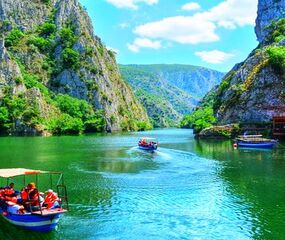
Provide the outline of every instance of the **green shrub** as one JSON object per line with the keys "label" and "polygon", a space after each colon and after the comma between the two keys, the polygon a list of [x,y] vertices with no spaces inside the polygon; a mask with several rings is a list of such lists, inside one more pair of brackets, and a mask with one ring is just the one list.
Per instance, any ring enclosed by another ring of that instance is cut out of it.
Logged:
{"label": "green shrub", "polygon": [[194,128],[197,132],[201,131],[201,130],[211,126],[216,122],[216,118],[214,117],[214,113],[212,108],[210,107],[206,107],[204,108],[200,108],[195,111],[191,114],[184,117],[181,122],[180,125],[182,128]]}
{"label": "green shrub", "polygon": [[136,123],[138,124],[137,125],[138,131],[143,131],[150,130],[152,129],[152,125],[148,122],[144,121],[140,121]]}
{"label": "green shrub", "polygon": [[106,122],[104,116],[103,111],[97,111],[94,115],[90,116],[90,117],[84,124],[85,132],[101,132],[105,131],[106,127]]}
{"label": "green shrub", "polygon": [[272,66],[278,73],[282,73],[284,72],[285,62],[285,47],[281,46],[275,46],[271,47],[268,47],[266,51],[269,57],[269,62]]}
{"label": "green shrub", "polygon": [[24,73],[23,75],[23,79],[25,86],[29,89],[35,87],[37,87],[37,85],[39,82],[39,78],[35,75],[27,73]]}
{"label": "green shrub", "polygon": [[60,94],[61,95],[56,96],[55,101],[56,106],[64,113],[65,113],[71,116],[71,117],[83,119],[83,121],[88,119],[93,113],[92,107],[85,101],[84,100],[80,100],[76,98],[74,98],[68,95],[64,95]]}
{"label": "green shrub", "polygon": [[48,130],[49,130],[54,134],[58,135],[65,134],[69,134],[73,135],[80,134],[83,130],[83,123],[81,119],[71,117],[71,116],[67,114],[63,114],[58,117],[56,117],[47,121],[46,124],[48,126]]}
{"label": "green shrub", "polygon": [[44,38],[42,37],[35,36],[31,36],[28,41],[28,44],[36,46],[36,47],[42,51],[44,51],[48,50],[50,46],[50,42]]}
{"label": "green shrub", "polygon": [[7,36],[5,39],[5,46],[8,47],[14,46],[18,44],[19,42],[25,35],[21,30],[17,29],[13,29]]}
{"label": "green shrub", "polygon": [[61,57],[64,69],[65,68],[72,68],[74,69],[78,67],[80,58],[80,54],[76,51],[70,48],[65,48],[62,52]]}
{"label": "green shrub", "polygon": [[68,48],[72,47],[74,45],[78,38],[77,38],[72,30],[73,29],[67,28],[62,28],[60,32],[61,41],[64,46]]}
{"label": "green shrub", "polygon": [[41,36],[48,37],[56,32],[56,25],[54,23],[46,22],[47,23],[43,23],[39,28],[39,31]]}

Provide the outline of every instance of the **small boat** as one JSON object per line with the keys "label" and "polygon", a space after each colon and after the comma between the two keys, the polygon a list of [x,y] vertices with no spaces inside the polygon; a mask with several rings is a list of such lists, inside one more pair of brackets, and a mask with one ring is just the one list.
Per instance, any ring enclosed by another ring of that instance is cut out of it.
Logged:
{"label": "small boat", "polygon": [[240,137],[236,138],[236,143],[238,147],[245,148],[265,148],[269,149],[274,148],[278,141],[276,140],[264,138],[263,139],[262,135],[244,135],[242,136],[238,136]]}
{"label": "small boat", "polygon": [[143,137],[145,138],[141,138],[138,143],[139,148],[143,150],[152,151],[157,150],[158,146],[158,143],[156,139],[155,138],[151,138]]}
{"label": "small boat", "polygon": [[[24,229],[39,232],[49,232],[55,229],[62,214],[67,212],[68,206],[66,186],[63,183],[63,177],[62,173],[56,172],[49,172],[45,171],[28,169],[18,168],[14,168],[12,169],[0,169],[0,177],[6,179],[8,187],[8,182],[17,177],[21,176],[17,181],[17,183],[19,179],[24,179],[24,187],[26,178],[29,174],[29,178],[35,176],[37,182],[38,178],[40,174],[49,174],[50,183],[51,189],[53,185],[52,183],[53,177],[56,174],[59,178],[56,185],[57,190],[56,195],[57,193],[59,200],[59,208],[49,209],[40,206],[38,210],[34,211],[31,210],[20,213],[12,213],[8,211],[6,207],[2,204],[0,207],[0,214],[6,221],[15,226]],[[63,208],[63,201],[66,205],[66,209]],[[59,193],[63,195],[58,195]]]}

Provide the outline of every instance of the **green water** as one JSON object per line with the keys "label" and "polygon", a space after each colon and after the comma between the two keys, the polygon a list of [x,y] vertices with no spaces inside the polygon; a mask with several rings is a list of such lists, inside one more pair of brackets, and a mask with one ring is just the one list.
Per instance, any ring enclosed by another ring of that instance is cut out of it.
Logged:
{"label": "green water", "polygon": [[[273,151],[249,150],[233,150],[231,141],[195,141],[191,130],[157,130],[144,133],[137,133],[72,137],[30,138],[0,138],[0,160],[1,168],[19,167],[63,171],[69,194],[70,212],[62,217],[57,230],[48,234],[41,234],[20,230],[1,220],[0,239],[130,239],[285,239],[284,221],[285,217],[285,150],[281,145]],[[158,152],[150,153],[137,150],[136,145],[138,138],[145,135],[157,137],[160,143]]]}

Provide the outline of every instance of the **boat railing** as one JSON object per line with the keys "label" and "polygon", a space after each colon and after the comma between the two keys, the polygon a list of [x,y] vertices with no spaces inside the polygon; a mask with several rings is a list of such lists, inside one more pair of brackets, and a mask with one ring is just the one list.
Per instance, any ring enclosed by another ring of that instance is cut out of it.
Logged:
{"label": "boat railing", "polygon": [[66,209],[69,210],[69,206],[68,199],[67,189],[66,185],[62,184],[61,185],[57,185],[57,189],[58,197],[60,200],[60,205],[63,206],[61,205],[65,204]]}

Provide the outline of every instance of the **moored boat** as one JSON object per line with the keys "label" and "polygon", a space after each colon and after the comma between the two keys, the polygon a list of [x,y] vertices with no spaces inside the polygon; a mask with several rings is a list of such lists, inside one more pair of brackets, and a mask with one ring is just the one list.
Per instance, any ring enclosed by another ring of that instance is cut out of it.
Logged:
{"label": "moored boat", "polygon": [[[39,206],[36,210],[31,208],[27,210],[18,202],[23,199],[17,199],[17,202],[10,201],[6,201],[1,198],[0,212],[2,216],[6,221],[15,226],[21,228],[34,231],[41,232],[49,232],[55,229],[62,214],[67,212],[68,206],[66,187],[63,183],[63,177],[62,173],[27,169],[17,168],[13,169],[0,169],[0,177],[6,179],[7,183],[17,177],[23,176],[25,182],[27,176],[35,176],[38,181],[38,175],[43,174],[49,174],[51,181],[51,188],[52,186],[52,176],[56,175],[59,176],[56,186],[58,192],[53,192],[58,198],[58,204],[59,204],[56,208]],[[15,206],[17,211],[10,211],[9,208]],[[63,208],[63,201],[66,205],[66,209]],[[28,202],[27,206],[28,205],[32,202]],[[20,208],[23,211],[19,211]],[[58,195],[61,193],[63,195]]]}
{"label": "moored boat", "polygon": [[240,135],[237,139],[236,137],[236,143],[238,147],[245,148],[274,148],[278,142],[277,140],[263,138],[262,135],[245,135],[241,136]]}
{"label": "moored boat", "polygon": [[143,150],[149,151],[153,151],[157,150],[158,146],[158,143],[156,139],[155,138],[151,138],[143,137],[145,138],[141,138],[138,143],[139,148]]}

